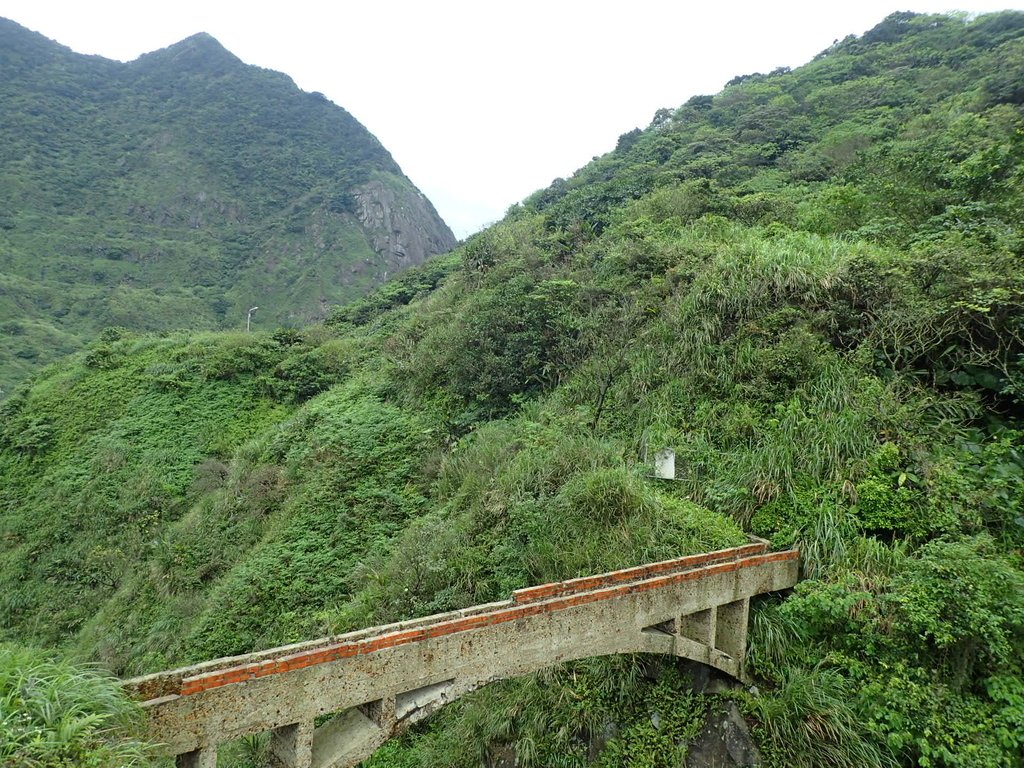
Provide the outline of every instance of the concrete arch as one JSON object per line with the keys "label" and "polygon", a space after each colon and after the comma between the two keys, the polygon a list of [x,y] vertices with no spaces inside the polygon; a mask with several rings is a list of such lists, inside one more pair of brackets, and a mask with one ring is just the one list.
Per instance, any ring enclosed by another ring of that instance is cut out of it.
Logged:
{"label": "concrete arch", "polygon": [[[632,643],[611,653],[593,653],[589,647],[563,656],[556,662],[538,663],[530,668],[516,667],[514,673],[504,674],[496,673],[485,679],[457,678],[438,682],[396,695],[393,700],[380,700],[348,709],[312,733],[309,765],[313,768],[348,768],[365,760],[388,741],[416,723],[428,718],[445,706],[492,683],[524,676],[563,663],[611,655],[647,654],[666,655],[706,664],[737,679],[744,679],[743,660],[749,600],[742,600],[702,612],[703,616],[689,625],[699,634],[704,634],[709,642],[681,635],[671,621],[645,628],[631,637]],[[271,750],[281,768],[307,765],[293,760],[297,746],[290,731],[286,734],[274,734]],[[717,622],[720,616],[725,630],[716,642],[711,637],[714,633],[708,622]],[[722,649],[718,645],[729,645],[729,653]]]}
{"label": "concrete arch", "polygon": [[[287,768],[346,768],[364,759],[392,735],[457,698],[494,681],[520,676],[570,660],[617,654],[648,653],[672,655],[704,663],[737,678],[743,678],[749,600],[753,595],[792,587],[797,580],[798,552],[767,553],[764,541],[741,547],[521,590],[505,601],[231,659],[224,659],[126,682],[126,687],[144,703],[152,736],[165,744],[183,768],[214,768],[218,744],[252,733],[272,731],[271,751],[278,764]],[[341,713],[315,729],[317,717]]]}

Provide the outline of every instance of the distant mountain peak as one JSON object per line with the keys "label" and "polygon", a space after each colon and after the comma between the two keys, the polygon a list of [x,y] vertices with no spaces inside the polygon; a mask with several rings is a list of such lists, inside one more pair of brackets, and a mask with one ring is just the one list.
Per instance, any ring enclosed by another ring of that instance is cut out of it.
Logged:
{"label": "distant mountain peak", "polygon": [[243,65],[242,61],[221,44],[215,37],[205,32],[199,32],[163,49],[144,54],[139,57],[139,61],[148,60],[168,61],[178,64],[194,62],[205,67],[215,64]]}
{"label": "distant mountain peak", "polygon": [[214,37],[206,32],[198,32],[168,47],[168,50],[181,50],[204,51],[221,53],[236,59],[238,59]]}
{"label": "distant mountain peak", "polygon": [[202,31],[194,34],[184,39],[181,43],[185,43],[192,42],[198,44],[211,44],[218,47],[223,48],[220,42],[214,37],[206,32]]}

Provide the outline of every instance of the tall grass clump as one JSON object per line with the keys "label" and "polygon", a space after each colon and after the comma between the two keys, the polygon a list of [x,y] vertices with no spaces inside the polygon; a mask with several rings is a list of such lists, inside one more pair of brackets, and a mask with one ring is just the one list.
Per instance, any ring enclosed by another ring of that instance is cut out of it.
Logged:
{"label": "tall grass clump", "polygon": [[808,670],[792,667],[784,672],[780,686],[769,696],[746,699],[745,712],[757,721],[756,732],[769,755],[769,764],[791,768],[894,768],[898,764],[887,748],[867,739],[857,713],[850,704],[853,692],[851,683],[836,671],[818,668]]}
{"label": "tall grass clump", "polygon": [[768,598],[752,605],[750,613],[750,627],[746,661],[751,668],[767,679],[787,667],[792,658],[794,649],[799,648],[806,643],[806,631],[798,619],[790,614],[780,610],[780,604],[772,599]]}
{"label": "tall grass clump", "polygon": [[752,233],[745,231],[717,253],[700,275],[690,291],[686,308],[695,316],[743,320],[757,317],[769,306],[792,302],[807,306],[814,306],[826,301],[845,279],[845,268],[851,247],[837,240],[823,238],[807,233],[791,233],[781,240],[763,239]]}
{"label": "tall grass clump", "polygon": [[5,644],[0,646],[0,766],[8,768],[126,768],[151,765],[151,749],[138,738],[141,712],[123,693],[117,680],[95,669],[77,667],[65,661],[53,659],[36,650]]}

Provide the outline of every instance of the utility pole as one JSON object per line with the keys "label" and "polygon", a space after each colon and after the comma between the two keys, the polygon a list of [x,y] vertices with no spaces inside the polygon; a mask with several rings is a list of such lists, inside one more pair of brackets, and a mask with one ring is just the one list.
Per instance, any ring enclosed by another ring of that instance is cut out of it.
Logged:
{"label": "utility pole", "polygon": [[251,318],[254,312],[260,308],[257,306],[252,306],[248,311],[247,317],[246,326],[247,333],[250,332],[251,326]]}

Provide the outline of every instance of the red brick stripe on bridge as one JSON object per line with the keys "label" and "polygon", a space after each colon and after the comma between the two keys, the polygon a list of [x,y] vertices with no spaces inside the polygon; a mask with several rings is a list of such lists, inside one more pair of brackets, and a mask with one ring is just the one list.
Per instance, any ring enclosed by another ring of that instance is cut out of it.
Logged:
{"label": "red brick stripe on bridge", "polygon": [[768,548],[768,542],[758,542],[739,547],[683,557],[671,560],[629,568],[598,575],[579,578],[520,589],[513,592],[513,601],[520,604],[567,594],[590,590],[628,581],[637,581],[665,573],[690,569],[722,561],[737,559],[766,552]]}
{"label": "red brick stripe on bridge", "polygon": [[[185,696],[252,679],[291,671],[423,640],[558,611],[575,606],[643,592],[763,564],[798,559],[799,552],[787,551],[764,554],[765,544],[753,544],[742,547],[655,564],[518,591],[511,606],[461,618],[447,620],[421,627],[390,632],[379,636],[337,643],[280,657],[213,671],[183,679],[177,694]],[[743,557],[744,552],[763,553]],[[521,593],[527,593],[527,600],[520,599]]]}

